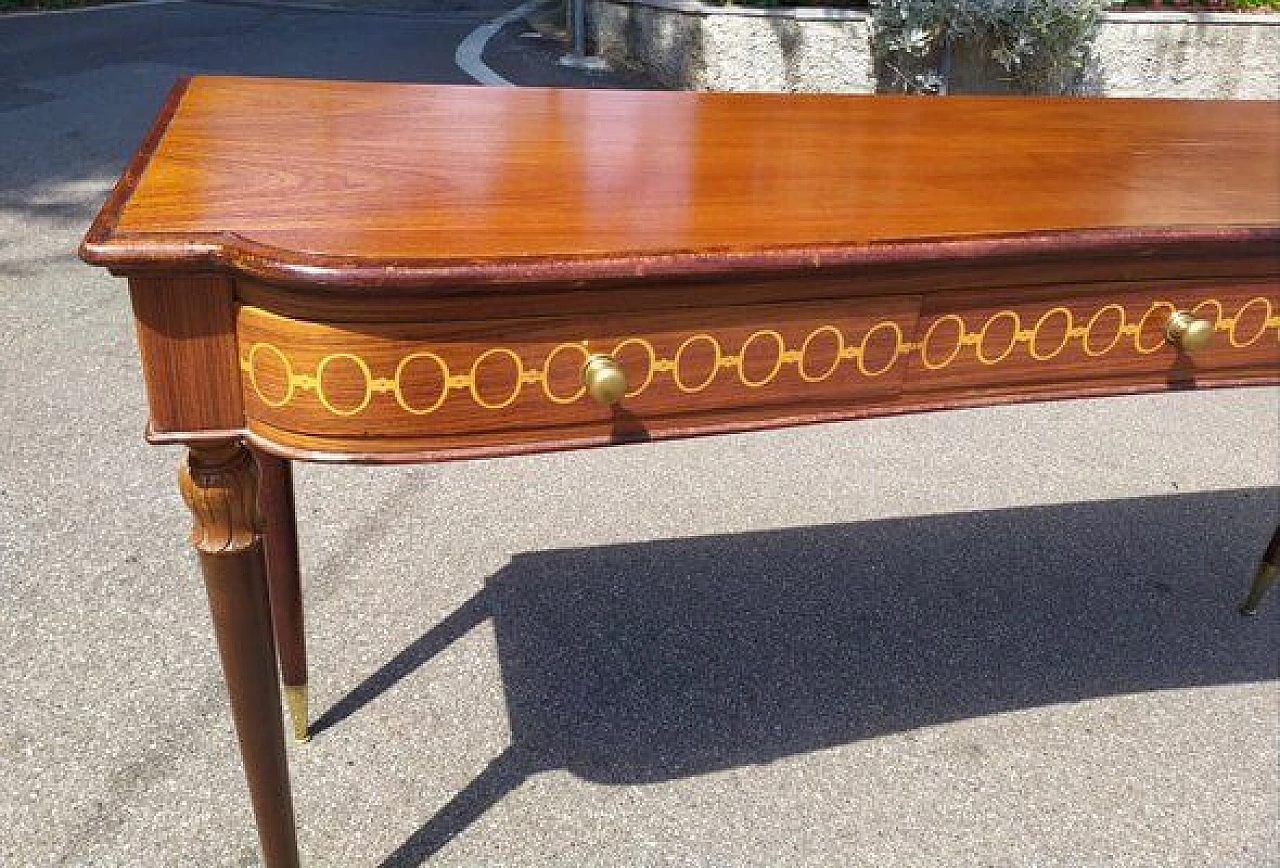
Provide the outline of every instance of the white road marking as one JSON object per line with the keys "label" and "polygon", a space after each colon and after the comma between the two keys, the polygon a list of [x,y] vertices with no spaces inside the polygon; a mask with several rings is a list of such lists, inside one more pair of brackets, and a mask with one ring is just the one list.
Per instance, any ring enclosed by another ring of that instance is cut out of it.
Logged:
{"label": "white road marking", "polygon": [[514,84],[492,70],[482,61],[482,53],[489,40],[500,30],[508,24],[526,15],[543,5],[544,0],[528,0],[528,1],[472,31],[458,46],[455,52],[455,64],[479,83],[488,86],[514,86]]}

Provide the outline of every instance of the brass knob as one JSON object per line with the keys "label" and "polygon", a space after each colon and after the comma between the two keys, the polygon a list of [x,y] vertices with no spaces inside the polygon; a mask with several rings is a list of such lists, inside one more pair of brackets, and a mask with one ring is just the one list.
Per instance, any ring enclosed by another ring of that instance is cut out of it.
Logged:
{"label": "brass knob", "polygon": [[1192,313],[1179,310],[1171,315],[1165,330],[1166,338],[1184,352],[1190,354],[1203,349],[1211,342],[1214,332],[1214,325],[1206,320],[1196,318]]}
{"label": "brass knob", "polygon": [[582,380],[590,397],[604,406],[614,405],[621,400],[627,392],[628,386],[624,372],[619,364],[608,354],[593,354],[587,359],[582,372]]}

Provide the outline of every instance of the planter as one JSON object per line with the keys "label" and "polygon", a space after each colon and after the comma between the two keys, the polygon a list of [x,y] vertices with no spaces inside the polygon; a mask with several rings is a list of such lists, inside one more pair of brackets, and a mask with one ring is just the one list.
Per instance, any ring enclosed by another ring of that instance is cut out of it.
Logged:
{"label": "planter", "polygon": [[[692,0],[590,0],[591,26],[599,52],[615,64],[637,68],[670,88],[706,90],[806,91],[875,93],[881,80],[872,60],[869,14],[862,11],[806,8],[770,9],[713,6]],[[1081,86],[1082,92],[1109,96],[1280,99],[1280,14],[1150,12],[1104,14],[1095,48],[1093,65]],[[951,92],[1000,92],[1004,86],[981,57],[957,62],[951,80]]]}

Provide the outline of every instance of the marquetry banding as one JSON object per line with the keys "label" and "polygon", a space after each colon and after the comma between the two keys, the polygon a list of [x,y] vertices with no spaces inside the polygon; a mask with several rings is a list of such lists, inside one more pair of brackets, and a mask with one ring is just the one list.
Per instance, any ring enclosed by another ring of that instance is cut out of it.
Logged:
{"label": "marquetry banding", "polygon": [[[1023,328],[1023,315],[1009,308],[989,312],[975,331],[959,313],[942,313],[928,321],[918,342],[907,341],[902,324],[894,320],[878,320],[857,335],[829,322],[813,326],[791,344],[781,330],[759,327],[733,344],[706,330],[683,334],[667,357],[646,337],[630,336],[614,342],[610,351],[625,367],[633,384],[624,397],[637,398],[650,390],[660,374],[683,395],[699,395],[717,382],[720,369],[735,369],[737,385],[754,390],[772,386],[786,369],[810,387],[829,381],[850,360],[858,375],[867,380],[883,376],[914,353],[925,370],[936,373],[968,359],[988,368],[1010,363],[1021,345],[1027,358],[1038,363],[1051,363],[1075,343],[1085,357],[1099,359],[1129,344],[1139,355],[1149,355],[1168,345],[1161,325],[1176,308],[1169,300],[1150,302],[1136,322],[1131,322],[1125,306],[1112,301],[1079,318],[1069,307],[1054,306],[1039,314],[1030,328]],[[474,405],[489,412],[510,409],[532,385],[552,405],[571,405],[585,400],[585,387],[554,389],[552,371],[562,366],[559,382],[573,380],[593,349],[587,340],[559,342],[538,354],[504,346],[484,347],[456,374],[440,349],[412,347],[397,360],[390,377],[378,377],[359,352],[331,352],[320,360],[313,373],[302,372],[286,351],[267,341],[252,342],[241,362],[248,386],[263,405],[274,410],[290,404],[300,392],[311,391],[326,410],[338,418],[358,415],[368,408],[377,394],[388,393],[406,414],[425,417],[441,409],[457,391],[468,395]],[[1246,299],[1230,317],[1219,298],[1205,298],[1188,309],[1211,319],[1233,348],[1246,348],[1258,342],[1269,329],[1280,333],[1280,320],[1270,299],[1258,296]],[[354,403],[336,404],[329,380],[337,380],[339,363],[356,372]],[[406,392],[429,369],[441,382],[427,396],[415,401]],[[496,365],[511,369],[498,379],[502,387],[498,396],[481,392],[481,370],[492,376]],[[831,363],[817,367],[818,341],[834,341]],[[692,356],[705,350],[709,355],[706,375],[693,376]],[[872,343],[886,340],[884,363],[868,364]],[[769,360],[754,377],[747,370],[749,357]],[[278,364],[282,375],[265,382],[264,369]],[[1242,325],[1257,318],[1258,326],[1244,334]],[[1009,328],[1008,339],[994,337],[1000,326]]]}
{"label": "marquetry banding", "polygon": [[[556,404],[571,404],[581,399],[586,393],[586,386],[582,383],[577,390],[567,396],[554,394],[551,387],[551,373],[555,359],[564,351],[571,350],[578,354],[579,358],[576,363],[575,374],[579,372],[590,356],[590,351],[582,343],[574,342],[560,343],[548,353],[544,362],[544,369],[540,374],[539,381],[542,387],[543,393],[549,400]],[[574,379],[581,383],[581,378],[575,375]]]}
{"label": "marquetry banding", "polygon": [[[363,411],[371,402],[373,394],[373,376],[367,362],[359,356],[351,353],[340,352],[327,355],[318,364],[314,378],[314,389],[318,399],[324,407],[332,413],[339,416],[354,416]],[[360,372],[363,389],[360,401],[354,406],[344,408],[336,406],[331,400],[324,383],[325,372],[332,363],[340,360],[351,361]]]}
{"label": "marquetry banding", "polygon": [[[723,357],[721,343],[713,336],[699,333],[687,338],[677,349],[673,361],[672,377],[677,387],[686,394],[695,394],[704,390],[710,386],[715,379],[721,365]],[[704,342],[710,345],[713,356],[713,360],[708,373],[703,381],[695,385],[688,384],[684,379],[682,373],[682,365],[686,353],[690,347]]]}
{"label": "marquetry banding", "polygon": [[[932,323],[921,341],[919,350],[921,363],[930,370],[938,370],[949,366],[958,356],[964,344],[967,333],[964,319],[955,314],[946,314]],[[949,354],[941,361],[935,361],[931,356],[930,351],[934,338],[935,333],[939,326],[948,322],[954,322],[956,326],[956,334],[954,346]]]}
{"label": "marquetry banding", "polygon": [[[1088,321],[1081,339],[1081,345],[1085,354],[1091,357],[1099,357],[1111,352],[1118,344],[1124,335],[1127,322],[1127,316],[1124,306],[1115,303],[1111,303],[1104,306],[1094,313]],[[1111,310],[1117,314],[1117,319],[1112,340],[1102,349],[1094,349],[1092,341],[1100,319]]]}
{"label": "marquetry banding", "polygon": [[[893,321],[882,321],[873,326],[865,334],[858,348],[856,359],[856,364],[860,373],[865,377],[872,378],[881,376],[889,371],[897,362],[902,352],[904,337],[901,326]],[[867,348],[873,336],[881,329],[888,329],[893,332],[894,348],[888,352],[886,361],[882,367],[870,370],[866,365]]]}
{"label": "marquetry banding", "polygon": [[[1008,310],[1002,310],[987,319],[979,333],[976,348],[976,353],[980,362],[987,365],[993,365],[1005,360],[1012,353],[1018,342],[1021,329],[1021,318],[1017,312]],[[1000,352],[992,357],[988,356],[985,351],[987,345],[988,333],[992,326],[1000,322],[1005,317],[1009,317],[1012,324],[1008,343]]]}
{"label": "marquetry banding", "polygon": [[1157,317],[1157,322],[1164,323],[1178,309],[1168,301],[1154,301],[1138,322],[1133,333],[1133,346],[1137,352],[1145,355],[1153,353],[1167,346],[1163,327],[1151,330],[1157,334],[1157,340],[1151,344],[1143,344],[1143,335],[1147,330],[1153,316]]}
{"label": "marquetry banding", "polygon": [[[840,364],[845,350],[845,341],[843,332],[834,326],[824,325],[810,332],[800,348],[798,364],[798,371],[801,378],[807,383],[818,383],[824,381],[833,375]],[[807,363],[810,356],[811,345],[815,338],[823,334],[833,334],[836,341],[836,347],[831,365],[825,370],[818,374],[813,374],[809,372]]]}
{"label": "marquetry banding", "polygon": [[[498,410],[506,408],[516,401],[520,395],[526,372],[520,355],[511,349],[504,347],[498,347],[487,350],[476,358],[471,367],[469,389],[473,402],[488,410]],[[499,401],[490,401],[480,394],[478,373],[485,361],[492,357],[503,357],[513,361],[515,374],[510,392]]]}
{"label": "marquetry banding", "polygon": [[[1248,301],[1239,309],[1231,320],[1227,338],[1233,347],[1242,348],[1250,346],[1260,339],[1273,318],[1273,307],[1270,300],[1265,297],[1254,297]],[[1242,339],[1237,333],[1240,321],[1255,304],[1261,304],[1265,311],[1263,315],[1258,329],[1249,340]]]}
{"label": "marquetry banding", "polygon": [[[785,339],[777,330],[763,329],[754,332],[744,341],[736,359],[739,379],[744,385],[750,388],[760,388],[766,386],[774,380],[780,371],[785,360],[786,352],[786,344]],[[746,370],[746,361],[749,350],[753,343],[762,338],[769,338],[774,344],[774,360],[768,374],[757,380],[748,377]]]}
{"label": "marquetry banding", "polygon": [[[448,397],[450,373],[446,362],[437,354],[427,351],[417,351],[404,356],[397,365],[393,379],[393,394],[400,407],[414,415],[426,415],[438,409]],[[434,402],[425,407],[415,407],[411,405],[404,392],[405,377],[410,365],[420,359],[429,360],[437,366],[441,376],[440,391]]]}
{"label": "marquetry banding", "polygon": [[[1074,318],[1072,312],[1064,307],[1058,306],[1050,309],[1040,316],[1032,330],[1028,345],[1028,351],[1032,358],[1038,361],[1050,361],[1061,353],[1067,346],[1070,341],[1074,324]],[[1054,316],[1065,316],[1065,324],[1061,341],[1052,351],[1042,352],[1039,348],[1039,338],[1046,323]]]}
{"label": "marquetry banding", "polygon": [[[259,399],[268,406],[274,408],[280,408],[289,403],[294,393],[297,383],[289,358],[277,347],[268,343],[260,342],[254,344],[250,349],[247,361],[247,372],[252,386]],[[286,387],[283,397],[273,400],[265,394],[260,384],[258,374],[258,354],[264,351],[268,352],[279,361],[283,369],[283,377]]]}
{"label": "marquetry banding", "polygon": [[[626,393],[624,397],[631,398],[638,396],[648,389],[653,380],[655,374],[660,368],[658,355],[652,343],[642,338],[632,337],[624,340],[615,345],[611,355],[617,357],[623,354],[623,349],[634,345],[641,347],[646,354],[646,371],[645,376],[639,384]],[[671,370],[670,366],[666,370]]]}

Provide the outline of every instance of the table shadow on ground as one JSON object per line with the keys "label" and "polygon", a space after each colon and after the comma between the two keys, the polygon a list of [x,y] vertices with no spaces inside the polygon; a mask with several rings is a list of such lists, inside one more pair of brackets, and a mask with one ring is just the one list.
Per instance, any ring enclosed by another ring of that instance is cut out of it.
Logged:
{"label": "table shadow on ground", "polygon": [[947,721],[1117,694],[1275,679],[1280,642],[1272,599],[1260,618],[1242,618],[1235,610],[1280,511],[1280,488],[999,510],[519,554],[473,598],[360,684],[316,721],[316,732],[333,726],[374,699],[483,619],[493,618],[512,736],[511,746],[381,863],[399,868],[421,864],[532,774],[557,768],[605,785],[642,784],[748,765]]}

